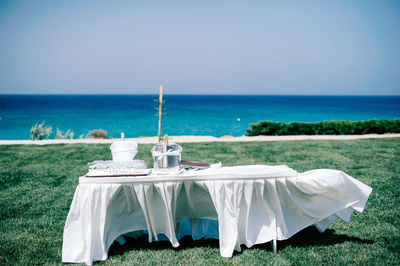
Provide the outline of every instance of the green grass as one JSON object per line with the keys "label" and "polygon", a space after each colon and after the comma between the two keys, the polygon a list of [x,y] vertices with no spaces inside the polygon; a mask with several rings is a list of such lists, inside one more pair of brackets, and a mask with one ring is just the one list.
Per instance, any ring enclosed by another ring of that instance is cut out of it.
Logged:
{"label": "green grass", "polygon": [[[269,243],[248,248],[244,247],[242,253],[235,252],[231,259],[222,258],[219,253],[218,240],[205,240],[193,241],[189,236],[180,241],[181,246],[175,250],[168,242],[148,243],[146,239],[130,240],[122,247],[114,243],[109,252],[109,260],[97,264],[131,265],[136,264],[221,264],[226,265],[237,264],[275,264],[280,265],[297,264],[301,265],[342,264],[368,265],[373,264],[400,265],[400,138],[385,139],[341,141],[315,141],[183,144],[183,159],[202,161],[212,163],[221,161],[225,165],[264,164],[276,165],[285,164],[301,172],[318,168],[329,168],[342,170],[370,186],[374,189],[368,201],[366,209],[363,214],[355,213],[348,224],[338,221],[322,234],[312,227],[305,229],[288,240],[278,242],[279,251],[278,255],[273,254]],[[109,145],[81,144],[65,145],[27,146],[17,145],[0,147],[0,265],[61,264],[61,253],[63,229],[79,176],[85,174],[87,167],[86,163],[95,160],[111,159]],[[152,162],[150,151],[152,145],[139,145],[138,158],[144,159],[151,168]]]}

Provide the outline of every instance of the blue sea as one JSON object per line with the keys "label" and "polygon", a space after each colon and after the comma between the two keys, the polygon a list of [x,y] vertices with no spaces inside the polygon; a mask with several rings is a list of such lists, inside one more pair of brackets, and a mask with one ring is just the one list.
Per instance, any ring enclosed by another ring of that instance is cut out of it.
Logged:
{"label": "blue sea", "polygon": [[[163,117],[162,124],[163,134],[174,135],[210,135],[219,137],[225,135],[239,136],[245,134],[250,124],[262,120],[288,122],[299,121],[312,122],[328,120],[348,120],[389,119],[400,118],[400,96],[266,96],[254,95],[250,96],[230,95],[165,95],[167,115]],[[0,139],[29,139],[29,132],[32,126],[43,121],[48,125],[52,126],[54,133],[57,127],[65,133],[70,128],[78,138],[82,134],[86,135],[91,129],[105,129],[110,137],[119,137],[121,132],[125,133],[126,137],[153,136],[157,135],[158,119],[155,115],[156,104],[152,101],[158,96],[154,95],[0,95]]]}

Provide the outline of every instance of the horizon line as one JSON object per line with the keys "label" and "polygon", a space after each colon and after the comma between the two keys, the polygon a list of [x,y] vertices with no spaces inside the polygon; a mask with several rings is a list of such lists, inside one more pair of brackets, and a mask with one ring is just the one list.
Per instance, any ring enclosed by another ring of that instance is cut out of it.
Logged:
{"label": "horizon line", "polygon": [[[178,96],[327,96],[354,97],[360,96],[363,97],[388,97],[392,96],[399,97],[400,94],[188,94],[182,93],[184,94],[174,93],[166,93],[163,95]],[[0,96],[130,96],[128,95],[135,96],[151,96],[158,95],[158,93],[150,94],[146,94],[112,93],[102,93],[98,94],[90,93],[82,93],[78,94],[70,93],[72,94],[66,93],[33,93],[35,94],[29,93],[0,93]]]}

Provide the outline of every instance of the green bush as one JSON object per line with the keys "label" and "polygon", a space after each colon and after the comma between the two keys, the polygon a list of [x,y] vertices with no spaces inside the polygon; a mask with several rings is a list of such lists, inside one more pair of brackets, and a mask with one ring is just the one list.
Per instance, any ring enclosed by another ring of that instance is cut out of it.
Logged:
{"label": "green bush", "polygon": [[373,120],[361,121],[336,121],[308,122],[297,122],[287,123],[267,121],[260,121],[256,123],[249,124],[251,128],[246,131],[246,136],[269,135],[352,135],[373,134],[396,133],[400,133],[400,119],[388,120],[383,120],[371,119]]}
{"label": "green bush", "polygon": [[46,127],[45,122],[43,122],[39,124],[34,124],[36,125],[32,127],[30,131],[30,140],[39,140],[48,139],[50,135],[52,132],[52,128],[51,126],[47,126]]}

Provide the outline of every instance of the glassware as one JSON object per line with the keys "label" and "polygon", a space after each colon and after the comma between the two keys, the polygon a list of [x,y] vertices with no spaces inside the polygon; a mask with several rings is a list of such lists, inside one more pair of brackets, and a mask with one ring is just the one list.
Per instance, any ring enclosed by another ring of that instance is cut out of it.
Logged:
{"label": "glassware", "polygon": [[180,167],[181,155],[182,148],[178,144],[172,143],[170,144],[158,144],[153,147],[151,151],[154,161],[154,169],[165,169],[172,170],[176,169]]}
{"label": "glassware", "polygon": [[98,172],[102,172],[110,174],[117,174],[124,173],[128,174],[131,173],[142,172],[140,171],[148,168],[146,164],[143,160],[139,160],[135,159],[137,160],[125,161],[113,161],[109,160],[105,161],[95,161],[88,163],[89,168],[89,172],[94,171]]}

